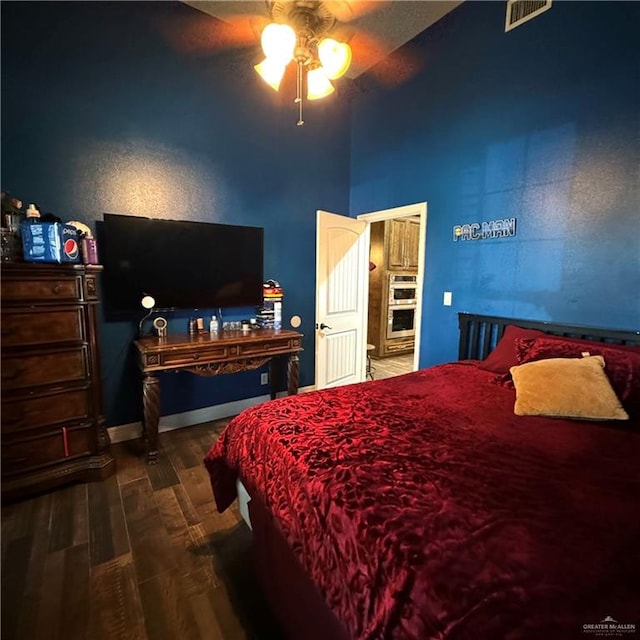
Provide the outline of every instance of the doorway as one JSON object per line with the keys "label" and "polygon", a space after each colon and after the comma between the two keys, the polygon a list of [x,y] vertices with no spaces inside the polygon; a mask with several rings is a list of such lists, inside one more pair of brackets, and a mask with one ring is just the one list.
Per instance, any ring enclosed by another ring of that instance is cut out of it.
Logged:
{"label": "doorway", "polygon": [[367,331],[367,376],[374,379],[398,375],[419,369],[420,333],[425,262],[427,203],[423,202],[359,215],[357,219],[370,223],[369,301]]}

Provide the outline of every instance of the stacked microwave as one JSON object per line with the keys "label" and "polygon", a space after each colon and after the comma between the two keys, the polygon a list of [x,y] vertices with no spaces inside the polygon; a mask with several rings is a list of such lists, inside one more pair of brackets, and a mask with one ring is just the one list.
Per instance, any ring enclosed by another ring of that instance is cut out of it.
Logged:
{"label": "stacked microwave", "polygon": [[388,309],[387,338],[411,337],[415,335],[415,314],[417,299],[417,275],[413,273],[396,273],[388,273]]}

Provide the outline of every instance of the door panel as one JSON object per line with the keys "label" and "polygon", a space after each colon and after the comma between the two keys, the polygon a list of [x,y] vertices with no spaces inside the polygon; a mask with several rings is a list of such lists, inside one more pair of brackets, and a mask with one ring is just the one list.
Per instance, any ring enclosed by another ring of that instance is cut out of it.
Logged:
{"label": "door panel", "polygon": [[327,379],[332,382],[332,386],[339,386],[342,380],[353,381],[358,374],[356,365],[357,353],[356,343],[358,338],[357,331],[353,330],[346,330],[348,331],[335,332],[325,337],[325,347],[327,350],[327,364],[328,368]]}
{"label": "door panel", "polygon": [[358,288],[359,280],[357,271],[359,255],[356,246],[359,240],[359,234],[355,231],[334,227],[327,230],[328,253],[328,264],[333,268],[326,280],[326,316],[329,320],[334,316],[339,316],[357,311],[359,293]]}
{"label": "door panel", "polygon": [[316,305],[316,389],[364,381],[366,372],[366,304],[368,288],[368,267],[369,227],[367,223],[343,216],[318,210],[317,227]]}

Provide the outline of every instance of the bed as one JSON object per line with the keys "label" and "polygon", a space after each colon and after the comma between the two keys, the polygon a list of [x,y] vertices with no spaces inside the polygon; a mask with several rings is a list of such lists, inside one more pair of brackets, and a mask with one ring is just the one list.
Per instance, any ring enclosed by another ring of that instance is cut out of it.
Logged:
{"label": "bed", "polygon": [[[248,409],[231,421],[204,459],[219,512],[236,500],[238,482],[247,490],[257,570],[267,596],[289,638],[374,640],[583,638],[599,624],[640,624],[640,332],[588,328],[460,313],[460,360],[395,377],[282,398]],[[575,398],[556,415],[535,403],[567,403],[567,398]]]}

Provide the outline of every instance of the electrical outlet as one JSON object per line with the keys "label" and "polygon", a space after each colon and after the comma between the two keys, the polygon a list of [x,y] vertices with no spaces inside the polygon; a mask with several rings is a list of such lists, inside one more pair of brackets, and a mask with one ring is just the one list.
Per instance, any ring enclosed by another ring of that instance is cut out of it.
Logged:
{"label": "electrical outlet", "polygon": [[260,379],[261,385],[267,385],[269,382],[269,374],[265,372],[263,373],[261,373],[261,377]]}

